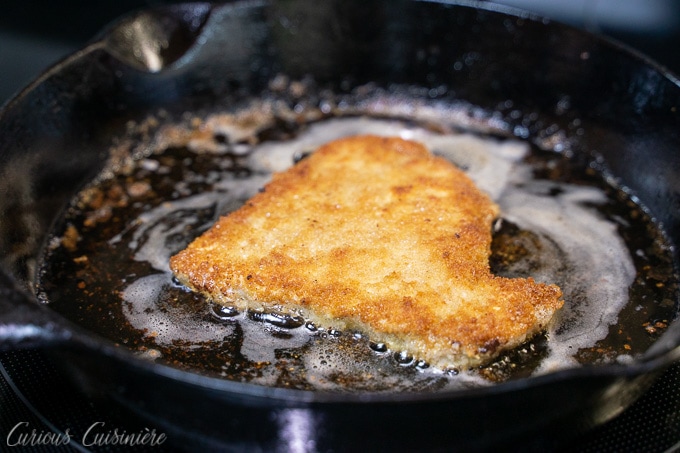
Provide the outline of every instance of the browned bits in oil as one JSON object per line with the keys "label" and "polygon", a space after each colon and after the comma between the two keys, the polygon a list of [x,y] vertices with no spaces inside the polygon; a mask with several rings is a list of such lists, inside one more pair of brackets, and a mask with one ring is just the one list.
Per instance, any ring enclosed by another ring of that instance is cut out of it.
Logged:
{"label": "browned bits in oil", "polygon": [[61,240],[61,245],[69,251],[74,252],[77,248],[77,243],[80,238],[77,228],[74,225],[70,224],[67,227]]}
{"label": "browned bits in oil", "polygon": [[105,223],[111,221],[114,208],[125,208],[128,204],[128,196],[124,190],[118,183],[105,190],[94,188],[88,189],[80,204],[87,213],[84,221],[83,226],[90,228],[94,227],[97,223]]}
{"label": "browned bits in oil", "polygon": [[664,320],[654,321],[647,322],[642,325],[647,333],[651,335],[657,335],[659,334],[668,327],[668,321]]}
{"label": "browned bits in oil", "polygon": [[127,190],[128,195],[134,198],[141,197],[148,194],[151,190],[151,186],[148,182],[144,181],[138,181],[132,183],[128,185]]}

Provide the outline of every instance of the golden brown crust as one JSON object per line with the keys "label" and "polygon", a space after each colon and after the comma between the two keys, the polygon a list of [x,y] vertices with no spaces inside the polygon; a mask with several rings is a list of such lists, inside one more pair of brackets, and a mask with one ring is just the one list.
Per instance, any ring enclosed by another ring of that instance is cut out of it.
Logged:
{"label": "golden brown crust", "polygon": [[562,303],[558,286],[537,283],[530,279],[510,279],[492,276],[489,267],[491,224],[500,209],[460,170],[444,159],[431,155],[421,144],[403,139],[360,136],[338,140],[325,145],[286,172],[275,174],[265,190],[251,198],[242,208],[220,219],[212,228],[171,259],[171,269],[183,283],[219,303],[244,308],[296,311],[326,327],[360,329],[377,341],[388,342],[393,349],[407,351],[435,366],[465,368],[485,362],[504,349],[514,347],[545,327]]}

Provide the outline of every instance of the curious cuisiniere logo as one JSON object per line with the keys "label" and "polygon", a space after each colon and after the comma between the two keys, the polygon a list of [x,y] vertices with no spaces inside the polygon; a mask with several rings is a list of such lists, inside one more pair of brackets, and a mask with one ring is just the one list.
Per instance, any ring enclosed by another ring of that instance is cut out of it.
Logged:
{"label": "curious cuisiniere logo", "polygon": [[5,443],[6,447],[16,447],[55,446],[53,447],[66,446],[72,443],[77,443],[83,447],[120,446],[160,446],[168,439],[164,433],[160,433],[153,429],[145,428],[135,432],[130,432],[117,428],[108,427],[105,422],[93,422],[80,436],[69,428],[62,432],[56,432],[39,430],[31,426],[29,422],[22,421],[13,426],[6,436]]}

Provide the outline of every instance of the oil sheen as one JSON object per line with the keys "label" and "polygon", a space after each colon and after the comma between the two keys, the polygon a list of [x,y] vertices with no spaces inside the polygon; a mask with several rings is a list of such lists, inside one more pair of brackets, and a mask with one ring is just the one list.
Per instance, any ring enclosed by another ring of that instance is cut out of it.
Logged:
{"label": "oil sheen", "polygon": [[[106,337],[137,352],[140,356],[210,375],[271,386],[338,391],[446,391],[579,366],[585,361],[604,362],[623,360],[642,352],[653,337],[637,348],[630,345],[635,334],[619,330],[620,314],[627,310],[640,315],[635,330],[643,331],[645,323],[659,322],[673,307],[658,308],[673,297],[668,288],[661,296],[631,289],[648,284],[640,270],[652,258],[671,268],[664,259],[650,257],[654,250],[664,252],[654,237],[643,245],[630,243],[622,233],[632,222],[611,206],[622,206],[621,213],[634,209],[639,220],[642,210],[631,205],[621,191],[603,184],[544,177],[565,159],[554,152],[539,152],[520,140],[439,129],[400,119],[343,116],[305,124],[285,139],[249,139],[242,129],[215,127],[215,135],[208,139],[229,145],[206,154],[199,140],[181,149],[161,149],[136,161],[132,167],[101,180],[75,200],[46,255],[39,287],[41,295],[56,309],[77,322],[85,322]],[[227,307],[215,307],[175,282],[168,267],[168,259],[204,231],[220,216],[236,209],[265,185],[273,172],[284,170],[325,142],[357,133],[393,136],[416,140],[461,168],[500,205],[502,214],[494,226],[495,244],[494,271],[509,277],[527,277],[561,286],[565,303],[545,333],[486,367],[465,372],[435,369],[401,351],[392,351],[377,339],[366,338],[359,332],[338,332],[330,326],[317,326],[287,314],[242,313]],[[72,288],[65,284],[67,274],[80,276]],[[111,212],[106,222],[97,220],[105,207]],[[124,199],[117,205],[99,199]],[[653,224],[640,221],[643,228],[653,229]]]}

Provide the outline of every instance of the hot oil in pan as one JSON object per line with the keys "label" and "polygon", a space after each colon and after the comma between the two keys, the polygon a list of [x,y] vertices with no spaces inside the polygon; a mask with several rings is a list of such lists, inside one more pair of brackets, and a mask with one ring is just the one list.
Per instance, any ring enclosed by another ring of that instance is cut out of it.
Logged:
{"label": "hot oil in pan", "polygon": [[[209,137],[218,152],[205,152],[170,146],[115,170],[82,192],[65,215],[46,254],[38,287],[40,295],[56,310],[80,324],[148,358],[201,373],[273,386],[344,391],[433,391],[480,385],[586,363],[624,361],[645,351],[674,317],[677,286],[671,258],[656,226],[623,192],[605,183],[602,176],[555,153],[531,149],[522,142],[466,134],[446,133],[397,120],[360,118],[336,118],[303,125],[282,122],[251,136],[237,135],[232,128]],[[281,171],[318,146],[340,136],[364,133],[395,135],[418,140],[464,169],[501,206],[502,218],[495,224],[491,266],[496,274],[512,277],[527,277],[558,284],[563,289],[565,305],[548,331],[484,367],[470,372],[431,369],[426,364],[358,333],[318,328],[302,319],[275,313],[247,313],[208,304],[203,298],[176,284],[168,270],[168,260],[222,215],[239,207],[268,181],[272,171]]]}

